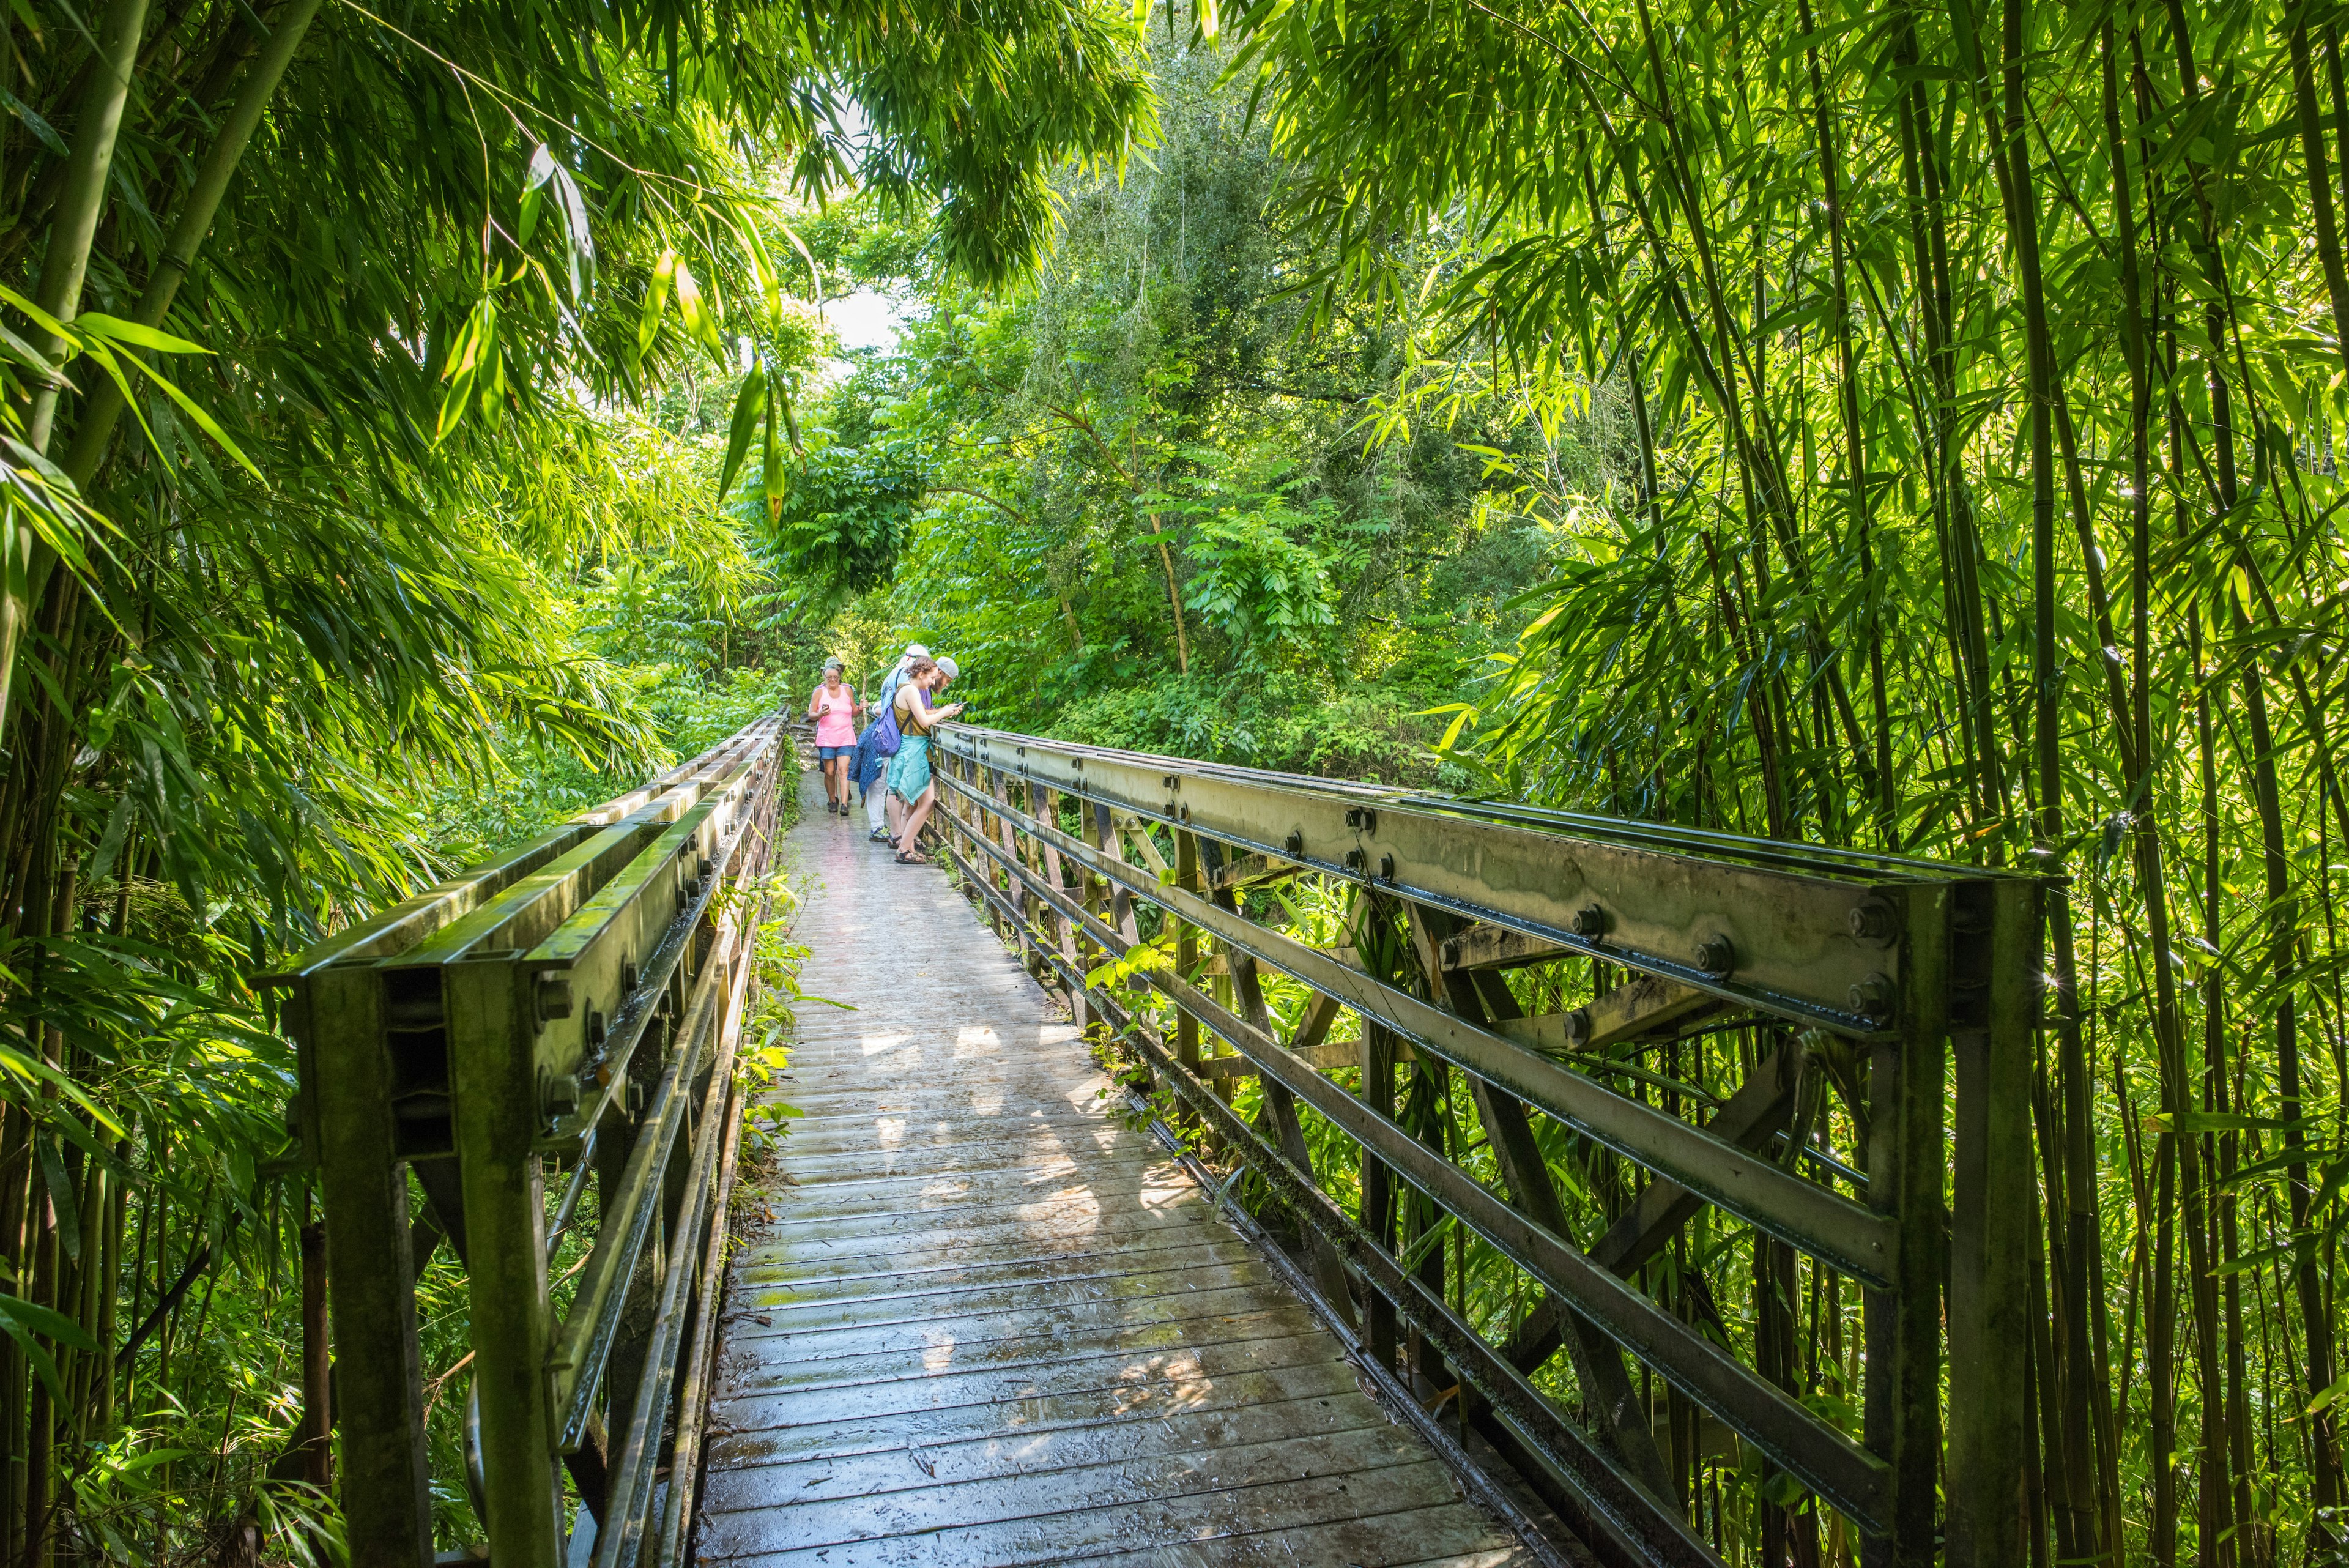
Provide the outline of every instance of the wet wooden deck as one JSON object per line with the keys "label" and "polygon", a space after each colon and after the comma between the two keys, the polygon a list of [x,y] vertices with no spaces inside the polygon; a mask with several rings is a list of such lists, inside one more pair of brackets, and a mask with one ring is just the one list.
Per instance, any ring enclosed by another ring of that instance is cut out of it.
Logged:
{"label": "wet wooden deck", "polygon": [[1451,1471],[1363,1391],[1340,1347],[1150,1137],[1108,1115],[1105,1082],[1073,1032],[937,870],[900,867],[865,840],[863,816],[829,816],[812,773],[793,835],[807,992],[855,1008],[806,1007],[784,1096],[805,1112],[735,1256],[697,1546],[701,1562],[753,1564],[1136,1564],[1516,1565],[1524,1549],[1463,1497]]}

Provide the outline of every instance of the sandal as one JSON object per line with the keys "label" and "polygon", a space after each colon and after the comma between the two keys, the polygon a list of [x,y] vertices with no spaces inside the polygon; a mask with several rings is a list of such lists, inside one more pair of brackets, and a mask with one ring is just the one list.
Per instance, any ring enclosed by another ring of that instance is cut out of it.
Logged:
{"label": "sandal", "polygon": [[916,853],[900,851],[895,857],[895,863],[903,865],[926,866],[929,864],[926,857]]}

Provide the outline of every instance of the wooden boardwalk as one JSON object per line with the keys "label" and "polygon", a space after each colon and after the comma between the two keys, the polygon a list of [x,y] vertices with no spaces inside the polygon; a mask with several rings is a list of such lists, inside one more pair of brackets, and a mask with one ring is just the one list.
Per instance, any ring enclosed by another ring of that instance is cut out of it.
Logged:
{"label": "wooden boardwalk", "polygon": [[784,1097],[801,1108],[765,1208],[735,1252],[697,1546],[702,1562],[813,1565],[1014,1563],[1512,1565],[1529,1560],[1516,1542],[1465,1500],[1448,1468],[1362,1390],[1338,1345],[1150,1137],[1108,1115],[1107,1085],[1071,1029],[937,870],[900,867],[865,840],[863,816],[829,816],[812,772],[791,841],[809,993],[854,1006],[805,1008]]}

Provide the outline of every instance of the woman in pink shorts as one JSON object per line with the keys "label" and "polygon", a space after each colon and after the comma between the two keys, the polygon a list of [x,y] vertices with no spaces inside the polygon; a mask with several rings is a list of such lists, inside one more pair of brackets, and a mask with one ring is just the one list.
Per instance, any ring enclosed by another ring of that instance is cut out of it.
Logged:
{"label": "woman in pink shorts", "polygon": [[858,715],[864,711],[854,690],[843,683],[842,661],[835,658],[826,660],[823,681],[812,693],[806,715],[816,722],[815,739],[826,789],[828,814],[848,815],[850,797],[848,772],[855,748]]}

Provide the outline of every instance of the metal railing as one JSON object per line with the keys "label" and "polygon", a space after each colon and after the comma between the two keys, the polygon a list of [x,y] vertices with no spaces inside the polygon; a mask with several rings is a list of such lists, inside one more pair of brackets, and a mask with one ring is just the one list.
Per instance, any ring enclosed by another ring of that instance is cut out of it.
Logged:
{"label": "metal railing", "polygon": [[[1245,1163],[1299,1221],[1320,1297],[1362,1336],[1378,1368],[1444,1388],[1596,1553],[1614,1563],[1718,1563],[1681,1502],[1639,1387],[1644,1367],[1850,1522],[1867,1563],[2017,1562],[2024,1541],[2026,1279],[2032,1222],[2029,1097],[2038,1023],[2042,886],[2030,877],[1278,774],[952,726],[938,736],[943,826],[952,861],[1039,977],[1058,980],[1083,1023],[1101,1019],[1142,1056],[1195,1137]],[[1705,1209],[1813,1259],[1815,1276],[1851,1281],[1863,1293],[1862,1406],[1855,1434],[1642,1287],[1641,1272]],[[1470,1325],[1427,1221],[1461,1225],[1516,1269],[1539,1297],[1496,1344]],[[1547,1120],[1629,1163],[1640,1181],[1600,1235],[1578,1240],[1538,1137]],[[1746,1028],[1754,1064],[1734,1091],[1710,1096],[1630,1064],[1621,1046]],[[1400,1120],[1398,1072],[1406,1067],[1450,1104],[1450,1073],[1463,1075],[1498,1181],[1491,1184]],[[1346,890],[1348,942],[1317,946],[1248,888],[1299,877]],[[1507,970],[1588,960],[1588,1000],[1528,1017]],[[1359,1177],[1350,1209],[1316,1179],[1305,1108],[1353,1146]],[[1310,999],[1284,1039],[1262,989],[1268,970],[1301,983]],[[1580,1414],[1538,1389],[1535,1375],[1562,1348]],[[1240,1076],[1263,1086],[1254,1122],[1230,1108]],[[1833,1087],[1848,1147],[1832,1147],[1821,1112]],[[1341,1010],[1360,1019],[1354,1042],[1328,1043]],[[1419,1223],[1399,1235],[1398,1211],[1415,1192]]]}
{"label": "metal railing", "polygon": [[[574,818],[316,946],[282,976],[301,1075],[295,1117],[325,1199],[342,1470],[339,1483],[353,1565],[414,1568],[435,1561],[414,1283],[444,1240],[467,1270],[472,1347],[468,1477],[492,1562],[502,1568],[551,1568],[592,1538],[595,1568],[680,1561],[696,1488],[672,1485],[656,1512],[655,1468],[667,1441],[678,1476],[696,1476],[703,1394],[714,1349],[726,1208],[741,1114],[732,1060],[752,977],[759,883],[769,866],[785,732],[770,717],[650,784]],[[549,1265],[594,1182],[597,1224],[561,1313]]]}

